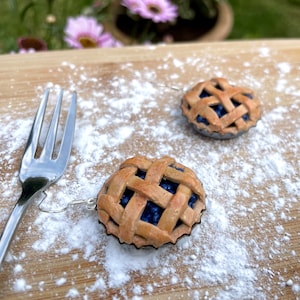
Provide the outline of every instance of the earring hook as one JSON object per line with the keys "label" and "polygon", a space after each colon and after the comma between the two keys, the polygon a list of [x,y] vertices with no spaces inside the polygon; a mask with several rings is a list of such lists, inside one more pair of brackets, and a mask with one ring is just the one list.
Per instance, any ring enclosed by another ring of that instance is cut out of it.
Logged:
{"label": "earring hook", "polygon": [[84,199],[74,200],[68,203],[63,207],[62,207],[55,209],[50,209],[43,207],[44,200],[45,200],[47,196],[47,192],[43,192],[44,197],[41,200],[38,206],[38,208],[41,212],[48,213],[61,213],[65,211],[71,206],[75,205],[86,204],[86,208],[89,210],[91,210],[95,209],[96,205],[96,198],[92,197],[87,199]]}

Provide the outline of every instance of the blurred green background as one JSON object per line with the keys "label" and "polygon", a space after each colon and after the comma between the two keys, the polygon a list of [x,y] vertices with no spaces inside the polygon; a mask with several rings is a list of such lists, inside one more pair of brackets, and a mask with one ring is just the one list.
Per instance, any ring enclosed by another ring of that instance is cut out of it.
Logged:
{"label": "blurred green background", "polygon": [[[17,37],[24,35],[30,35],[33,28],[40,28],[35,32],[48,41],[51,36],[49,49],[56,49],[67,48],[62,40],[57,38],[62,34],[66,21],[65,16],[76,16],[82,13],[82,9],[96,2],[103,4],[106,0],[70,0],[1,0],[0,11],[0,53],[9,53],[10,51],[18,49],[16,42]],[[234,26],[228,39],[232,39],[236,40],[247,39],[276,38],[300,38],[300,0],[228,0],[234,12]],[[45,16],[50,13],[56,17],[55,25],[45,22]]]}
{"label": "blurred green background", "polygon": [[246,39],[269,38],[300,38],[300,0],[229,0],[230,3],[234,12],[234,26],[231,34],[228,38],[232,39]]}

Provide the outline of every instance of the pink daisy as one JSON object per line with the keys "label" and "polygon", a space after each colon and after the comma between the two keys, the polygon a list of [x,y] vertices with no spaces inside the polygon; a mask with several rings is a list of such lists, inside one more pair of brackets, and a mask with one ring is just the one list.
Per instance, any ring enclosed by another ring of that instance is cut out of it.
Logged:
{"label": "pink daisy", "polygon": [[129,9],[131,13],[136,14],[138,14],[139,10],[141,6],[142,4],[143,6],[143,0],[122,0],[122,3],[121,4]]}
{"label": "pink daisy", "polygon": [[66,43],[71,47],[76,48],[84,48],[107,47],[114,47],[122,45],[118,41],[114,39],[112,35],[103,32],[104,30],[103,26],[97,23],[97,20],[92,17],[80,16],[76,18],[68,18],[64,33],[66,34],[65,39]]}
{"label": "pink daisy", "polygon": [[36,51],[35,49],[31,48],[27,49],[21,48],[17,51],[19,52],[13,51],[11,51],[10,54],[14,54],[18,53],[20,54],[31,53],[35,53]]}
{"label": "pink daisy", "polygon": [[178,15],[177,6],[168,0],[123,0],[123,5],[129,8],[131,12],[139,14],[142,18],[150,19],[154,22],[158,23],[159,22],[163,22],[174,21]]}

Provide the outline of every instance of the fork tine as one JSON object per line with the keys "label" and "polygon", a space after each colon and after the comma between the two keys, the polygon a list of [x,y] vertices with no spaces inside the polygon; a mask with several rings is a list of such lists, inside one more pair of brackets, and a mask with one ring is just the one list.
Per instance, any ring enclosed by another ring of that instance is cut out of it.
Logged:
{"label": "fork tine", "polygon": [[58,126],[60,112],[63,95],[63,89],[61,89],[58,98],[55,108],[47,134],[47,135],[43,149],[40,157],[43,158],[51,158],[53,151],[55,143],[57,130]]}
{"label": "fork tine", "polygon": [[9,218],[0,237],[0,266],[6,254],[10,244],[21,220],[27,209],[37,194],[44,190],[59,179],[63,174],[69,159],[75,127],[76,109],[76,91],[73,95],[69,110],[59,153],[56,159],[44,156],[53,151],[60,112],[63,93],[61,90],[59,97],[58,102],[55,108],[48,133],[46,139],[44,149],[47,148],[43,154],[44,158],[36,158],[35,156],[42,126],[45,112],[49,95],[49,89],[47,89],[36,114],[29,136],[20,166],[19,177],[22,184],[22,192],[20,197],[13,209]]}
{"label": "fork tine", "polygon": [[34,120],[29,136],[25,149],[24,154],[25,155],[33,158],[35,155],[37,148],[41,130],[45,113],[46,108],[49,96],[49,91],[48,87],[45,91],[45,92],[39,107]]}
{"label": "fork tine", "polygon": [[72,142],[74,134],[75,128],[76,110],[77,94],[74,90],[69,110],[65,127],[62,139],[60,148],[59,153],[56,160],[58,165],[61,170],[62,173],[66,167],[70,154],[72,146]]}

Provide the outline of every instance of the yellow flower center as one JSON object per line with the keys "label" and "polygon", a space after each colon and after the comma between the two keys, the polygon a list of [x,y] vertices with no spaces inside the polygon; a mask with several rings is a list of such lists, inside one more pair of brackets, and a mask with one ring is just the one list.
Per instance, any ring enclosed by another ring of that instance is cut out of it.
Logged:
{"label": "yellow flower center", "polygon": [[95,40],[87,36],[83,36],[78,39],[78,40],[83,47],[84,48],[96,48],[98,46]]}

